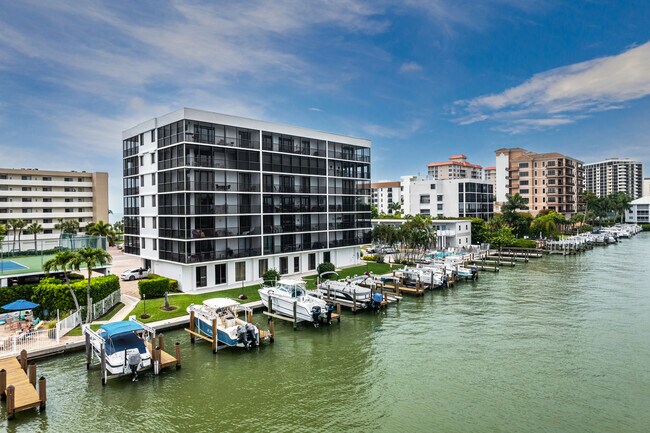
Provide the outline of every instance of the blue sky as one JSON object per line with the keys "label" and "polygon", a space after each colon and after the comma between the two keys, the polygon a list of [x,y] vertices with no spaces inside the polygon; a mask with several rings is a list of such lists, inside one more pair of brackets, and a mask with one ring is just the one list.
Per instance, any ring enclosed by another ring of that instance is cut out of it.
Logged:
{"label": "blue sky", "polygon": [[292,0],[225,2],[24,1],[6,3],[0,20],[0,166],[106,171],[110,173],[110,208],[121,213],[121,131],[140,122],[184,106],[246,116],[369,138],[373,141],[373,180],[380,180],[426,172],[426,164],[461,152],[484,166],[493,165],[495,148],[520,146],[537,151],[560,151],[589,162],[613,156],[636,158],[650,165],[650,1],[456,0],[407,0],[403,2],[347,0],[307,1]]}

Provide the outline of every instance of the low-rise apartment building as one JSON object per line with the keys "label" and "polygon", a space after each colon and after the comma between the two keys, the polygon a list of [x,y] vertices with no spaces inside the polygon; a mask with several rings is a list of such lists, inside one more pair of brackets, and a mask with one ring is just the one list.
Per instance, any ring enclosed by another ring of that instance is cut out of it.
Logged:
{"label": "low-rise apartment building", "polygon": [[[449,248],[465,248],[471,245],[472,241],[471,230],[472,225],[470,220],[438,220],[434,219],[430,222],[436,230],[436,249],[441,250]],[[380,224],[399,226],[408,221],[404,219],[373,219],[372,224],[373,228]]]}
{"label": "low-rise apartment building", "polygon": [[632,201],[630,204],[630,208],[626,211],[626,217],[625,215],[626,222],[630,223],[645,224],[650,223],[650,195]]}

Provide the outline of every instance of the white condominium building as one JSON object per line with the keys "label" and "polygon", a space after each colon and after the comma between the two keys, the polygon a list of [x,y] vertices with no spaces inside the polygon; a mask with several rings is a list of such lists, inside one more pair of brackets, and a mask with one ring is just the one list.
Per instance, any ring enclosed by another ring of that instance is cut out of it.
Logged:
{"label": "white condominium building", "polygon": [[372,192],[372,202],[376,207],[379,214],[390,214],[395,213],[397,205],[401,210],[403,201],[401,191],[401,183],[398,181],[383,181],[371,184]]}
{"label": "white condominium building", "polygon": [[179,280],[179,288],[185,292],[214,288],[239,287],[259,281],[267,269],[275,268],[283,275],[313,272],[320,262],[331,262],[340,267],[359,263],[359,245],[370,242],[370,140],[363,139],[211,112],[184,108],[160,117],[151,119],[123,132],[125,252],[142,258],[143,264],[156,273]]}
{"label": "white condominium building", "polygon": [[594,192],[598,197],[602,197],[619,192],[626,193],[634,199],[641,197],[643,194],[643,169],[642,164],[632,159],[620,158],[613,158],[600,162],[584,164],[585,174],[585,190]]}
{"label": "white condominium building", "polygon": [[[42,226],[43,232],[38,234],[38,239],[57,239],[61,233],[55,227],[59,219],[68,220],[76,220],[82,230],[89,223],[101,220],[108,222],[108,174],[104,172],[93,173],[81,171],[58,171],[31,169],[0,169],[0,224],[7,224],[12,220],[23,220],[26,224],[37,223]],[[22,236],[22,249],[30,244],[33,249],[33,238]]]}

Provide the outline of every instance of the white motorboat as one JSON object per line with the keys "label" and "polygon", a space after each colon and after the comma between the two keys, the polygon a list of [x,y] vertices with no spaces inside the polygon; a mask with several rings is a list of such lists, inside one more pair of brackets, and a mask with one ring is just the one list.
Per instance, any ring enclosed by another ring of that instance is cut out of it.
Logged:
{"label": "white motorboat", "polygon": [[354,282],[350,280],[346,281],[341,281],[327,280],[320,283],[315,293],[318,297],[327,296],[351,302],[356,302],[361,307],[369,306],[371,302],[372,290],[358,285]]}
{"label": "white motorboat", "polygon": [[213,330],[212,328],[213,320],[216,320],[217,341],[231,347],[236,347],[249,348],[260,344],[260,333],[258,327],[247,321],[239,318],[239,313],[243,313],[245,320],[253,311],[235,300],[227,298],[214,298],[205,300],[202,304],[192,304],[186,308],[188,313],[194,312],[194,330],[198,333],[213,339]]}
{"label": "white motorboat", "polygon": [[137,360],[137,371],[149,369],[152,365],[150,352],[146,342],[155,339],[155,330],[133,319],[126,321],[112,322],[101,325],[97,332],[93,331],[88,324],[82,326],[83,334],[89,338],[93,356],[101,360],[102,350],[105,354],[106,364],[106,373],[115,376],[128,374],[132,373],[130,362],[136,365],[133,360]]}
{"label": "white motorboat", "polygon": [[[294,317],[294,304],[297,321],[305,321],[317,324],[321,318],[326,318],[329,322],[333,308],[327,304],[324,300],[308,295],[303,281],[286,279],[280,279],[275,286],[260,288],[259,292],[263,305],[273,313],[292,318]],[[271,302],[271,308],[269,308],[269,299]]]}

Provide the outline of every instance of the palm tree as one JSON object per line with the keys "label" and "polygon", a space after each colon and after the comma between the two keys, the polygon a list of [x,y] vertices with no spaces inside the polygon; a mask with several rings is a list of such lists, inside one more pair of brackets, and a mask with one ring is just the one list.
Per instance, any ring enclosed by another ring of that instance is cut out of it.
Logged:
{"label": "palm tree", "polygon": [[21,249],[20,244],[20,239],[23,228],[26,226],[26,222],[24,220],[20,219],[12,219],[8,221],[9,226],[10,225],[13,232],[13,245],[12,249],[16,250],[15,249],[16,240],[16,236],[18,233],[18,249],[20,250]]}
{"label": "palm tree", "polygon": [[116,234],[110,224],[105,223],[101,220],[97,221],[99,222],[93,224],[89,224],[86,228],[86,233],[89,235],[106,237],[109,241],[109,245],[113,246]]}
{"label": "palm tree", "polygon": [[58,251],[53,258],[47,261],[43,265],[43,269],[46,274],[48,274],[53,270],[60,270],[63,272],[65,280],[75,304],[76,311],[79,311],[80,307],[76,296],[70,282],[68,275],[68,270],[79,270],[80,261],[78,255],[70,251]]}
{"label": "palm tree", "polygon": [[32,223],[26,227],[26,232],[29,234],[34,234],[35,251],[37,251],[38,250],[37,245],[37,234],[43,231],[41,224],[34,222]]}
{"label": "palm tree", "polygon": [[527,210],[528,206],[525,199],[518,193],[507,196],[507,202],[503,205],[502,205],[501,209],[503,213],[510,212],[515,212],[518,210]]}
{"label": "palm tree", "polygon": [[0,224],[0,244],[3,242],[7,232],[7,229],[5,225],[4,224]]}
{"label": "palm tree", "polygon": [[92,304],[90,292],[91,288],[91,280],[93,269],[111,262],[112,256],[102,248],[83,247],[76,252],[79,258],[79,262],[86,265],[88,281],[87,290],[87,307],[86,322],[89,323],[92,319]]}

